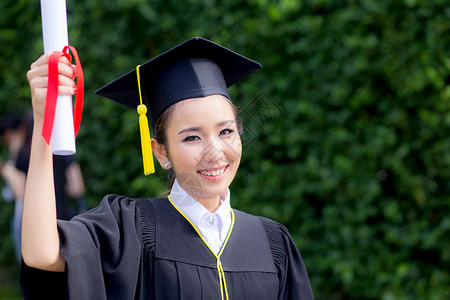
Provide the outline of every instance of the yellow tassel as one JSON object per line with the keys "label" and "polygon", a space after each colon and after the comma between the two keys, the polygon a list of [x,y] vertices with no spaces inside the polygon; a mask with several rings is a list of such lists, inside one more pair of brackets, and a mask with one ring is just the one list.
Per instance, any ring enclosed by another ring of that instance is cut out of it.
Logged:
{"label": "yellow tassel", "polygon": [[140,101],[140,105],[136,108],[139,115],[139,119],[141,142],[142,151],[144,170],[145,175],[153,174],[155,171],[152,151],[150,139],[150,133],[148,123],[148,119],[146,115],[147,111],[146,105],[142,104],[142,100],[140,82],[140,77],[139,70],[140,64],[136,68],[138,85],[139,91]]}
{"label": "yellow tassel", "polygon": [[142,104],[138,106],[137,110],[140,116],[139,117],[140,132],[143,160],[144,170],[144,174],[147,175],[154,173],[155,171],[152,151],[150,139],[150,135],[147,116],[146,115],[147,110],[146,106]]}

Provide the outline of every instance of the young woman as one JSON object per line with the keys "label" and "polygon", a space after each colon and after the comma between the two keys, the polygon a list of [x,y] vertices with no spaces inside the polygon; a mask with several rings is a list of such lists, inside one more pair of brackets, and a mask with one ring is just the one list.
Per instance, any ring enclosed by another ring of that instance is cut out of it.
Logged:
{"label": "young woman", "polygon": [[[25,198],[23,220],[22,250],[24,262],[21,276],[24,298],[88,299],[313,299],[309,280],[301,257],[286,228],[280,224],[265,218],[252,216],[231,208],[229,187],[239,166],[242,149],[240,137],[241,126],[227,88],[261,66],[257,63],[203,38],[193,38],[173,48],[121,77],[99,90],[98,94],[134,108],[139,107],[140,114],[146,113],[140,103],[146,103],[149,107],[153,132],[152,149],[160,165],[171,173],[170,194],[167,198],[133,199],[116,195],[107,195],[98,207],[69,221],[56,221],[51,152],[41,135],[46,89],[48,56],[44,55],[32,64],[28,76],[32,93],[35,127]],[[59,63],[59,94],[75,94],[75,69],[63,57]]]}

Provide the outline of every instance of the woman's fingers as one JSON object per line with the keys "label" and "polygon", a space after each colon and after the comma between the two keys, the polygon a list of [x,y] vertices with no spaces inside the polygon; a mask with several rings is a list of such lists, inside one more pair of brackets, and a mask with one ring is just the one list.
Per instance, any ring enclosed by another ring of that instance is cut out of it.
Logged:
{"label": "woman's fingers", "polygon": [[58,76],[58,83],[59,87],[63,86],[68,87],[75,87],[75,81],[71,78],[67,76],[60,74]]}
{"label": "woman's fingers", "polygon": [[71,95],[75,94],[76,90],[76,87],[75,82],[71,79],[65,76],[59,75],[58,78],[59,82],[58,87],[58,94],[61,95]]}
{"label": "woman's fingers", "polygon": [[[49,56],[48,54],[44,54],[31,64],[30,69],[27,73],[27,76],[31,90],[33,108],[36,116],[41,117],[44,111],[46,99],[48,83],[48,66]],[[72,95],[76,93],[75,76],[76,71],[70,62],[66,57],[62,56],[58,63],[58,94],[63,95]]]}
{"label": "woman's fingers", "polygon": [[27,77],[31,87],[33,87],[33,83],[40,80],[37,80],[42,77],[43,77],[47,78],[48,72],[48,65],[46,64],[37,64],[33,63],[30,68],[30,69],[27,73]]}
{"label": "woman's fingers", "polygon": [[[71,64],[67,60],[65,57],[62,57],[58,64],[58,71],[60,75],[63,75],[73,80],[75,77],[75,71]],[[64,58],[65,61],[62,61],[63,59]]]}
{"label": "woman's fingers", "polygon": [[77,69],[76,65],[71,65],[72,69],[73,69],[74,77],[74,78],[77,76],[76,72],[77,74],[76,67]]}
{"label": "woman's fingers", "polygon": [[[75,73],[74,69],[70,63],[64,58],[65,62],[60,60],[58,64],[58,80],[59,90],[64,94],[73,94],[75,87]],[[39,88],[46,88],[48,84],[48,63],[41,64],[45,60],[41,60],[42,56],[39,60],[32,64],[32,68],[28,71],[27,76],[32,90]],[[73,88],[71,90],[66,88]]]}
{"label": "woman's fingers", "polygon": [[30,69],[31,70],[38,67],[43,65],[47,65],[48,61],[48,54],[43,54],[35,61],[31,64]]}
{"label": "woman's fingers", "polygon": [[[32,63],[30,67],[29,74],[27,74],[29,80],[39,76],[48,76],[48,59],[49,55],[44,53],[39,59]],[[66,57],[62,56],[59,61],[58,66],[58,73],[73,79],[75,78],[76,67],[72,65]]]}

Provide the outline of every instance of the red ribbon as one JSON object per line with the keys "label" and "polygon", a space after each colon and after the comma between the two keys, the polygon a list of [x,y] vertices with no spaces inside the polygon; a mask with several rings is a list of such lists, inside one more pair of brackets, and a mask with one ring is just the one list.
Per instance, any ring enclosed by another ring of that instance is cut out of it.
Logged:
{"label": "red ribbon", "polygon": [[62,52],[54,52],[49,55],[48,70],[48,83],[44,116],[42,135],[47,143],[49,145],[53,128],[56,107],[58,92],[58,62],[62,56],[66,57],[72,63],[72,58],[68,51],[70,49],[75,59],[76,67],[76,75],[77,79],[76,86],[77,91],[76,94],[74,112],[74,135],[76,136],[80,127],[83,106],[84,88],[84,79],[82,67],[76,49],[71,46],[65,46]]}

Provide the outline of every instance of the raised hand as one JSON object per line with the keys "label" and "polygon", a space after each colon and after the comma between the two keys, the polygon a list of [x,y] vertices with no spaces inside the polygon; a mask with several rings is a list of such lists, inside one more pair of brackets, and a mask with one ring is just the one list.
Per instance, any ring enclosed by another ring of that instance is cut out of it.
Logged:
{"label": "raised hand", "polygon": [[[48,81],[48,60],[49,56],[48,54],[44,54],[31,64],[30,69],[27,73],[27,76],[31,90],[31,94],[34,116],[36,122],[42,121],[44,115]],[[76,93],[75,79],[76,73],[76,69],[75,65],[72,65],[66,57],[62,56],[59,62],[58,67],[59,74],[58,79],[59,84],[58,89],[58,94],[67,94],[71,95]]]}

